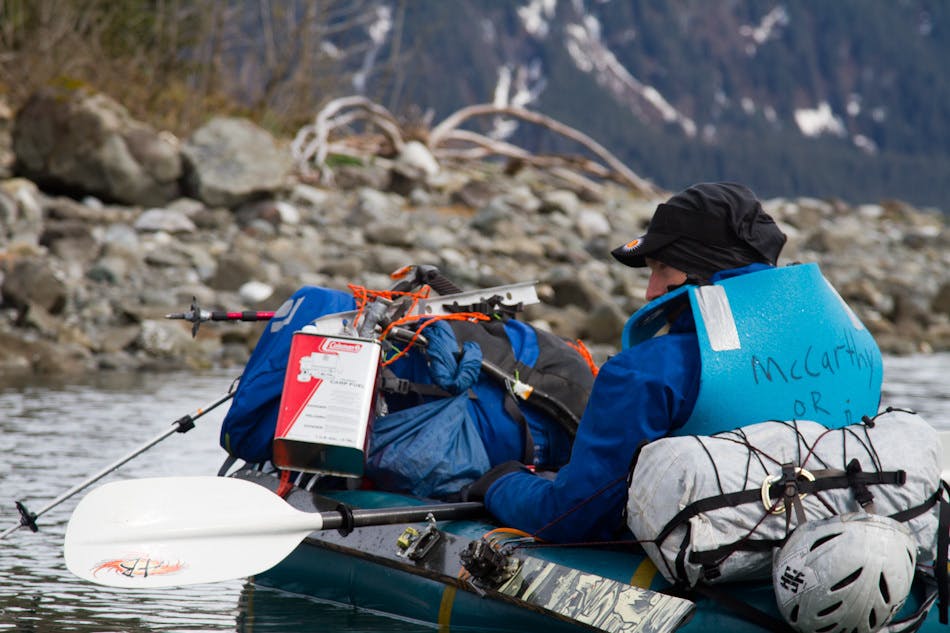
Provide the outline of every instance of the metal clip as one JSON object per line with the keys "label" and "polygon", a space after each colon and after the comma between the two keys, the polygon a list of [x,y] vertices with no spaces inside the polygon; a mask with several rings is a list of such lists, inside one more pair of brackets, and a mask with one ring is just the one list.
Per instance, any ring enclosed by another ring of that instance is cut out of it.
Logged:
{"label": "metal clip", "polygon": [[[782,497],[774,507],[771,499],[770,490],[772,484],[783,479],[783,475],[767,475],[763,481],[761,489],[761,497],[763,505],[767,511],[773,514],[781,514],[785,512],[786,508],[784,498],[794,496],[797,489],[797,484],[793,481],[786,483],[786,488],[790,486],[794,486],[793,490],[784,490]],[[801,477],[809,481],[815,481],[814,475],[806,469],[799,467],[794,467],[795,478]],[[804,499],[808,493],[799,493],[799,499]]]}
{"label": "metal clip", "polygon": [[397,545],[400,549],[397,555],[417,562],[427,556],[441,538],[441,534],[436,525],[436,520],[430,512],[426,517],[427,525],[421,532],[410,526],[406,528],[402,534],[397,540]]}

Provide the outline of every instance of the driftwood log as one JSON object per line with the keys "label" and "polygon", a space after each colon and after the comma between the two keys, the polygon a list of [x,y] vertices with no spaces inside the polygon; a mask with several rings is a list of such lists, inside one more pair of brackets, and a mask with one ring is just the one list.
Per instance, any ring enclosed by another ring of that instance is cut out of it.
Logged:
{"label": "driftwood log", "polygon": [[[636,174],[605,148],[587,135],[548,116],[521,107],[480,104],[465,107],[453,113],[430,129],[420,129],[402,124],[388,109],[362,96],[350,96],[331,100],[315,116],[313,122],[299,129],[291,145],[293,156],[303,174],[327,183],[332,182],[333,172],[327,161],[330,155],[345,156],[362,160],[391,158],[400,154],[410,140],[422,142],[436,160],[479,159],[495,156],[510,158],[528,165],[549,168],[567,179],[593,186],[588,177],[618,182],[644,194],[656,194],[656,187]],[[512,117],[543,127],[580,145],[591,156],[538,155],[506,141],[460,127],[474,117]],[[365,125],[362,133],[355,132],[353,126],[358,123]]]}

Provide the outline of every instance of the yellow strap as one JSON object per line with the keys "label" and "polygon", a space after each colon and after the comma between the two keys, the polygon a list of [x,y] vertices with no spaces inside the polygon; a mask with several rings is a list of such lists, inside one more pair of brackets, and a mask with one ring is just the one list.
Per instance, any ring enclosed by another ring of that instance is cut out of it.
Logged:
{"label": "yellow strap", "polygon": [[439,633],[448,633],[450,629],[451,614],[457,588],[453,585],[446,585],[443,592],[438,614],[438,619]]}
{"label": "yellow strap", "polygon": [[658,570],[655,565],[649,557],[644,557],[643,561],[639,564],[632,577],[629,584],[635,586],[649,589],[654,578]]}

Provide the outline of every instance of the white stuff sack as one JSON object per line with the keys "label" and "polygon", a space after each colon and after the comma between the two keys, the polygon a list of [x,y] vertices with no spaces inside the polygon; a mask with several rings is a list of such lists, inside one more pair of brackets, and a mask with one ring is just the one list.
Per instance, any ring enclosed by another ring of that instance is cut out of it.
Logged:
{"label": "white stuff sack", "polygon": [[[874,418],[873,427],[857,424],[831,431],[815,421],[765,422],[710,436],[681,436],[664,438],[644,446],[635,465],[628,494],[627,524],[664,577],[669,581],[684,580],[692,586],[703,577],[702,565],[690,561],[691,554],[708,553],[741,540],[780,540],[786,537],[786,515],[769,513],[761,500],[700,513],[675,528],[660,545],[652,542],[676,514],[696,501],[743,490],[761,490],[766,476],[781,478],[783,463],[792,463],[809,471],[832,469],[843,471],[852,459],[858,460],[864,473],[905,470],[907,479],[903,486],[888,484],[869,485],[876,512],[885,516],[918,506],[931,498],[941,486],[940,445],[936,430],[917,414],[893,409]],[[719,576],[705,582],[719,582],[770,577],[771,551],[735,551],[718,564]],[[862,510],[850,488],[838,488],[804,496],[801,503],[808,521],[833,515],[818,497],[828,503],[837,514]],[[918,546],[918,562],[929,562],[934,558],[937,523],[936,506],[906,523]],[[685,578],[678,578],[675,561],[682,551]],[[793,509],[789,531],[798,523]]]}

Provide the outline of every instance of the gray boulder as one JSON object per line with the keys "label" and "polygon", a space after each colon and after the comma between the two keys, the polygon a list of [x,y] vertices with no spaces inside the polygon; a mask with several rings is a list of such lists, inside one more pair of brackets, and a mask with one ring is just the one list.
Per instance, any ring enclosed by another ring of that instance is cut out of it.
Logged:
{"label": "gray boulder", "polygon": [[215,273],[207,282],[210,287],[220,290],[236,291],[247,282],[255,278],[260,267],[260,263],[257,257],[250,253],[245,252],[223,253],[218,259]]}
{"label": "gray boulder", "polygon": [[573,268],[561,266],[551,269],[547,273],[542,281],[549,285],[554,292],[550,302],[557,307],[576,306],[589,313],[598,305],[605,304],[610,301],[609,295],[600,287],[575,272]]}
{"label": "gray boulder", "polygon": [[499,188],[496,184],[483,180],[473,180],[467,182],[452,194],[451,199],[453,203],[476,209],[487,206],[492,199],[499,194]]}
{"label": "gray boulder", "polygon": [[30,97],[17,114],[12,135],[18,171],[42,186],[66,188],[132,205],[160,205],[178,196],[182,166],[176,139],[169,133],[159,132],[130,116],[123,106],[106,96],[81,90],[44,89]]}
{"label": "gray boulder", "polygon": [[47,248],[51,254],[67,262],[76,262],[89,263],[98,256],[99,246],[88,224],[78,220],[57,220],[46,223],[39,239],[39,244]]}
{"label": "gray boulder", "polygon": [[4,304],[22,311],[32,303],[52,314],[58,314],[62,312],[66,304],[69,293],[69,288],[62,274],[49,259],[37,257],[29,257],[15,260],[7,267],[0,290]]}
{"label": "gray boulder", "polygon": [[193,133],[181,151],[186,163],[186,184],[189,194],[210,206],[223,206],[232,207],[262,195],[277,192],[287,185],[292,163],[289,153],[279,148],[273,136],[247,119],[216,117]]}
{"label": "gray boulder", "polygon": [[76,344],[55,342],[39,339],[27,341],[8,333],[0,332],[0,377],[31,374],[36,375],[48,375],[88,373],[95,365],[90,351]]}
{"label": "gray boulder", "polygon": [[598,304],[588,313],[580,333],[584,339],[596,344],[617,344],[621,337],[622,332],[628,316],[612,301],[606,301]]}

